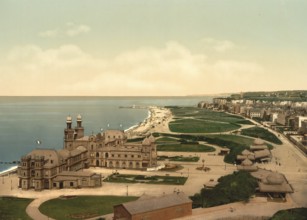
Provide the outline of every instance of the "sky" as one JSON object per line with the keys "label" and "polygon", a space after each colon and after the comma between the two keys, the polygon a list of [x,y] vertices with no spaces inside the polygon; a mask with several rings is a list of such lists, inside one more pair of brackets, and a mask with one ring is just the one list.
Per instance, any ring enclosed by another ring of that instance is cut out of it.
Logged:
{"label": "sky", "polygon": [[248,0],[116,0],[0,0],[0,96],[178,96],[229,93],[252,91],[307,90],[307,0]]}

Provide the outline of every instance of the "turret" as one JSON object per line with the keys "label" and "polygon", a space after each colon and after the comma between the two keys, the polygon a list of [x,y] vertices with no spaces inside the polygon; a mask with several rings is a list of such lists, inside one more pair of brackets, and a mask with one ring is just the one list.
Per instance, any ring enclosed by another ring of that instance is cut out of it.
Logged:
{"label": "turret", "polygon": [[69,116],[66,118],[66,122],[67,126],[65,130],[64,131],[64,148],[69,149],[72,147],[72,143],[74,139],[74,135],[75,131],[76,130],[72,129],[72,118],[73,117]]}
{"label": "turret", "polygon": [[71,129],[72,121],[72,117],[71,116],[67,116],[66,120],[67,128],[67,129]]}
{"label": "turret", "polygon": [[76,135],[75,137],[76,139],[84,137],[84,128],[82,126],[82,118],[80,114],[77,116],[77,127],[75,129]]}

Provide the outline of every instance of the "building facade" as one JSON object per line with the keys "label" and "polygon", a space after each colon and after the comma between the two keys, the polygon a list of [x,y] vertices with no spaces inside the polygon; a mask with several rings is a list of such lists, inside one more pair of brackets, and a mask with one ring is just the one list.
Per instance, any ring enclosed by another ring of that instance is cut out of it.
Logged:
{"label": "building facade", "polygon": [[153,136],[146,137],[141,143],[131,143],[127,142],[127,138],[123,130],[109,130],[97,134],[93,134],[89,136],[84,136],[84,129],[82,126],[82,119],[80,115],[77,116],[77,126],[72,129],[72,120],[70,116],[66,120],[67,127],[64,131],[64,149],[70,150],[70,151],[82,146],[88,150],[88,162],[89,166],[98,167],[116,168],[139,169],[153,167],[157,166],[157,157],[156,146],[154,142],[155,140]]}
{"label": "building facade", "polygon": [[142,220],[144,219],[149,220],[154,220],[159,219],[168,220],[188,216],[192,214],[192,201],[184,193],[178,192],[174,192],[176,193],[161,196],[159,197],[151,197],[141,196],[138,200],[121,204],[114,206],[114,215],[113,220],[119,220],[123,219],[128,220]]}
{"label": "building facade", "polygon": [[48,149],[35,149],[27,155],[22,157],[18,167],[19,187],[25,190],[30,189],[40,190],[58,188],[73,188],[101,186],[101,175],[90,173],[81,172],[80,170],[91,167],[104,167],[118,169],[124,168],[131,169],[143,169],[157,166],[157,155],[155,141],[153,136],[146,137],[142,142],[134,143],[128,143],[124,131],[116,130],[109,130],[96,135],[84,136],[84,129],[82,126],[82,118],[78,114],[77,121],[77,125],[74,129],[72,126],[72,118],[69,116],[66,121],[66,127],[64,130],[64,148],[60,150]]}

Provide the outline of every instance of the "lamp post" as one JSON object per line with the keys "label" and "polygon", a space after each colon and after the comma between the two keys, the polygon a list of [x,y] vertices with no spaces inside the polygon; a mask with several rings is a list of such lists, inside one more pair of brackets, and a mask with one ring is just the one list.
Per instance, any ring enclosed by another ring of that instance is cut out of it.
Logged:
{"label": "lamp post", "polygon": [[128,185],[126,185],[127,189],[126,194],[127,197],[128,195]]}

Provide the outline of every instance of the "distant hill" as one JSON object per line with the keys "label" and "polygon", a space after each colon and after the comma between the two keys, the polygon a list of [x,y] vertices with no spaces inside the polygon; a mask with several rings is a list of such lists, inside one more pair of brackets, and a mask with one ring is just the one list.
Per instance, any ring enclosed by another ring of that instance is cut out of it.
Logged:
{"label": "distant hill", "polygon": [[244,99],[258,100],[277,101],[307,101],[307,90],[284,90],[282,91],[272,91],[268,92],[264,91],[250,92],[245,92],[241,94],[232,94],[231,97],[241,97]]}

